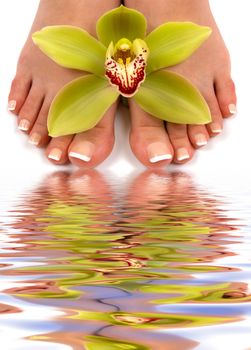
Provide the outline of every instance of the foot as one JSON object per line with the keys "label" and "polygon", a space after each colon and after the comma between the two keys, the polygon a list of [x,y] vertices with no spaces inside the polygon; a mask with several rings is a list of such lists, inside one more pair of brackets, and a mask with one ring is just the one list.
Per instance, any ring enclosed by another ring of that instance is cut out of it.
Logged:
{"label": "foot", "polygon": [[227,117],[235,113],[236,98],[234,84],[230,75],[230,61],[228,52],[212,14],[209,5],[208,0],[156,0],[153,5],[151,0],[125,0],[126,6],[133,8],[143,13],[148,20],[148,33],[161,24],[168,21],[191,21],[201,25],[211,26],[213,32],[210,38],[186,61],[169,69],[182,75],[191,81],[200,90],[207,102],[210,108],[212,117],[212,122],[206,126],[190,125],[181,125],[170,123],[165,123],[155,118],[141,110],[136,103],[130,100],[130,107],[132,118],[132,129],[130,137],[130,141],[133,152],[142,163],[148,166],[154,167],[166,165],[172,161],[179,164],[185,163],[192,158],[196,149],[206,145],[210,138],[221,133],[223,126],[223,118]]}
{"label": "foot", "polygon": [[93,129],[80,134],[49,139],[47,128],[47,119],[49,108],[54,97],[63,86],[70,81],[82,75],[83,72],[65,69],[57,65],[40,51],[33,43],[31,38],[31,34],[36,31],[47,25],[66,24],[78,26],[86,30],[95,37],[95,25],[98,18],[105,12],[119,5],[119,0],[85,0],[81,1],[75,0],[41,0],[36,16],[29,35],[21,54],[18,62],[16,75],[13,81],[9,97],[9,109],[17,115],[18,128],[29,135],[29,142],[37,146],[47,146],[46,153],[47,157],[55,164],[63,164],[70,160],[73,163],[79,166],[85,166],[92,167],[103,161],[110,153],[112,149],[114,141],[114,137],[113,126],[116,106],[114,105],[109,109],[100,123]]}

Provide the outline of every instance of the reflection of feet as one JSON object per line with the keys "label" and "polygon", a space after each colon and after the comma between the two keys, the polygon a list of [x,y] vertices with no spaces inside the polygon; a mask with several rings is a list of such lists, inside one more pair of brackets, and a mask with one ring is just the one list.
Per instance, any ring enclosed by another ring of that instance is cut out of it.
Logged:
{"label": "reflection of feet", "polygon": [[[200,90],[208,103],[212,114],[212,122],[207,126],[190,126],[168,123],[166,129],[164,123],[157,119],[152,117],[143,111],[134,103],[130,104],[132,119],[131,145],[134,152],[138,159],[147,166],[151,165],[149,158],[153,157],[153,160],[157,161],[157,165],[164,165],[170,162],[170,155],[174,155],[173,160],[176,163],[183,163],[191,159],[194,153],[194,149],[198,148],[206,144],[209,138],[220,133],[223,125],[223,118],[235,113],[236,98],[234,85],[230,76],[230,61],[228,53],[222,38],[213,17],[208,4],[208,0],[156,0],[153,5],[151,0],[125,0],[126,6],[134,8],[142,12],[146,17],[148,21],[148,33],[163,22],[172,21],[192,21],[201,25],[205,25],[209,26],[214,30],[211,36],[196,53],[183,63],[172,68],[172,70],[185,76]],[[165,158],[160,155],[166,155],[166,160],[158,161]]]}
{"label": "reflection of feet", "polygon": [[[128,208],[132,204],[133,208],[137,207],[142,208],[142,212],[146,207],[146,210],[149,214],[149,209],[159,213],[164,209],[169,208],[169,209],[178,207],[185,214],[187,210],[191,210],[191,205],[189,205],[191,197],[196,198],[200,197],[196,187],[193,182],[192,178],[186,173],[180,171],[178,172],[171,172],[161,169],[152,170],[150,169],[144,172],[143,172],[132,182],[130,184],[128,191]],[[200,200],[200,208],[203,213],[204,206]],[[141,215],[137,217],[141,220],[145,215]],[[180,203],[186,203],[183,205]]]}
{"label": "reflection of feet", "polygon": [[[52,99],[63,85],[84,73],[81,72],[65,69],[58,66],[43,54],[32,42],[30,34],[19,59],[16,76],[13,82],[9,97],[9,109],[18,115],[18,123],[19,129],[29,134],[29,139],[32,144],[39,146],[43,146],[48,145],[46,152],[48,158],[57,164],[63,164],[69,160],[73,163],[80,166],[87,164],[91,167],[96,165],[105,159],[111,151],[114,141],[113,126],[115,111],[115,106],[112,106],[98,125],[94,128],[81,134],[49,139],[47,129],[47,116]],[[98,0],[87,0],[83,1],[73,0],[56,0],[52,1],[42,0],[40,4],[35,20],[31,29],[31,33],[36,31],[47,25],[62,24],[68,24],[78,26],[84,28],[95,36],[95,25],[98,18],[105,12],[119,5],[119,0],[113,0],[106,1]]]}
{"label": "reflection of feet", "polygon": [[[71,172],[64,172],[60,171],[53,173],[49,176],[46,177],[40,189],[41,191],[41,196],[46,199],[52,195],[53,201],[62,201],[66,203],[69,201],[69,198],[74,198],[78,204],[77,199],[83,198],[85,201],[88,197],[88,203],[96,205],[104,205],[104,203],[113,203],[112,193],[111,189],[103,175],[97,171],[93,169],[78,169],[77,171]],[[101,214],[101,210],[99,213]]]}

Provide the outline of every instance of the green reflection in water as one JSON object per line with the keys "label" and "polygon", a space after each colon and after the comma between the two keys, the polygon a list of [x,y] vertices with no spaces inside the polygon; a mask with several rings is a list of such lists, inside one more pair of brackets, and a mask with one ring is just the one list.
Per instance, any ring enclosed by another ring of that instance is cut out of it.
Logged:
{"label": "green reflection in water", "polygon": [[[185,182],[177,185],[177,178],[169,180],[168,187],[154,195],[147,178],[128,190],[127,196],[117,204],[107,190],[100,193],[96,187],[90,187],[88,194],[76,195],[68,190],[69,183],[65,183],[54,193],[41,191],[41,194],[37,193],[36,210],[31,210],[28,216],[29,227],[36,228],[36,234],[27,235],[25,242],[27,246],[25,250],[33,256],[44,256],[43,265],[18,268],[14,270],[16,274],[28,274],[30,279],[30,287],[11,290],[12,295],[32,299],[65,299],[65,309],[67,309],[67,300],[78,300],[88,294],[84,287],[114,287],[135,296],[139,295],[145,298],[142,305],[127,306],[126,299],[122,305],[119,312],[87,310],[79,302],[78,307],[69,306],[71,314],[64,317],[66,319],[102,323],[110,325],[147,329],[200,327],[236,321],[239,317],[226,316],[186,315],[156,312],[155,304],[209,303],[221,303],[246,302],[251,300],[251,296],[241,295],[239,286],[231,282],[222,283],[213,281],[198,285],[193,283],[196,274],[205,273],[229,272],[227,268],[215,265],[206,265],[223,256],[231,255],[226,248],[227,242],[221,240],[221,235],[227,235],[232,229],[222,214],[217,208],[218,202],[204,194]],[[103,349],[149,349],[141,345],[111,340],[105,337],[91,336],[88,341],[88,349],[98,349],[101,345]],[[234,298],[224,298],[225,293],[236,294]],[[149,186],[147,196],[139,190],[146,191]],[[143,308],[150,312],[141,312]],[[35,282],[30,276],[35,275]],[[42,284],[43,288],[38,286],[38,282]]]}
{"label": "green reflection in water", "polygon": [[237,320],[233,317],[223,317],[206,316],[184,315],[164,313],[142,313],[106,312],[106,313],[87,311],[82,311],[74,316],[70,316],[70,318],[88,321],[103,321],[113,325],[127,326],[146,329],[169,327],[169,328],[176,327],[192,327],[207,326],[216,324],[220,322],[229,322]]}
{"label": "green reflection in water", "polygon": [[150,348],[143,345],[135,344],[132,343],[115,340],[111,338],[100,336],[87,336],[85,341],[84,344],[87,350],[101,350],[99,349],[106,350],[150,350]]}

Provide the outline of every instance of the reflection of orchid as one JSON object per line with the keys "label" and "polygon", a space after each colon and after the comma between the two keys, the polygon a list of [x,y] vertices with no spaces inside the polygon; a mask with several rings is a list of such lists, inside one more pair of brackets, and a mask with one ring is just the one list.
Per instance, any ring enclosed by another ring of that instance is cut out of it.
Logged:
{"label": "reflection of orchid", "polygon": [[146,36],[146,19],[142,14],[134,10],[122,6],[106,13],[98,20],[96,28],[98,40],[82,29],[71,26],[56,26],[46,27],[40,31],[33,34],[33,39],[40,49],[57,63],[64,67],[82,70],[91,74],[86,75],[71,82],[60,91],[54,100],[51,107],[48,120],[48,128],[51,136],[57,136],[81,132],[89,129],[96,125],[108,109],[117,99],[119,95],[134,99],[145,111],[156,117],[170,122],[190,124],[204,124],[210,121],[210,113],[207,105],[200,93],[184,78],[170,71],[164,71],[163,68],[175,65],[185,60],[196,50],[211,33],[210,28],[200,26],[190,22],[171,22],[163,24]]}

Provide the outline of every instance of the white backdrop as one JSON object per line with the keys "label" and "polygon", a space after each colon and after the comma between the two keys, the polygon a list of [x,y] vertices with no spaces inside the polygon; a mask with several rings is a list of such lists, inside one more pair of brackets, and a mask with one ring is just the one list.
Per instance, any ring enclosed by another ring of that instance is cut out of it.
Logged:
{"label": "white backdrop", "polygon": [[[198,151],[193,160],[183,167],[171,166],[170,169],[178,169],[188,171],[194,178],[197,183],[210,188],[213,192],[226,197],[228,201],[233,203],[233,217],[241,215],[236,208],[236,201],[240,201],[245,209],[248,205],[245,196],[250,182],[251,122],[250,108],[251,102],[250,82],[251,78],[251,60],[250,39],[251,33],[250,26],[251,0],[211,0],[211,5],[232,57],[232,74],[236,83],[238,98],[238,116],[226,121],[223,135],[216,138],[202,150]],[[0,187],[0,225],[3,217],[7,220],[9,215],[8,211],[18,199],[18,196],[33,187],[51,172],[65,168],[53,166],[44,156],[43,151],[39,150],[27,143],[27,137],[16,129],[16,118],[7,112],[7,100],[10,84],[15,72],[18,57],[29,30],[38,4],[38,0],[0,0],[0,43],[1,47],[0,54]],[[118,116],[116,126],[117,141],[114,150],[111,155],[98,169],[119,176],[133,174],[144,169],[131,153],[128,140],[129,123]],[[244,349],[250,346],[250,333],[245,333],[246,329],[250,329],[250,318],[245,329],[244,325],[237,346],[235,335],[235,324],[227,339],[214,334],[209,341],[215,341],[222,348],[235,349],[238,345]],[[13,340],[13,329],[5,335],[8,340]],[[119,189],[123,188],[123,181],[119,181]],[[232,198],[229,194],[233,190],[236,195]],[[237,333],[241,331],[237,328]]]}
{"label": "white backdrop", "polygon": [[[226,122],[223,135],[219,136],[202,150],[198,151],[194,159],[181,169],[197,173],[203,172],[228,173],[244,170],[249,170],[250,156],[250,130],[251,126],[250,111],[250,81],[251,77],[250,20],[251,0],[212,0],[211,5],[232,57],[232,74],[236,83],[238,96],[238,116]],[[17,130],[15,119],[6,109],[9,87],[15,72],[16,62],[31,25],[39,0],[9,0],[0,2],[0,22],[1,42],[0,65],[0,116],[1,120],[0,137],[1,178],[11,176],[15,178],[22,174],[28,177],[55,170],[56,166],[50,164],[44,156],[42,151],[35,148],[27,143],[27,138]],[[128,141],[128,137],[124,130],[125,125],[128,133],[129,124],[117,118],[116,129],[117,140],[113,153],[98,169],[110,170],[120,173],[127,173],[134,169],[144,169],[131,153]]]}

